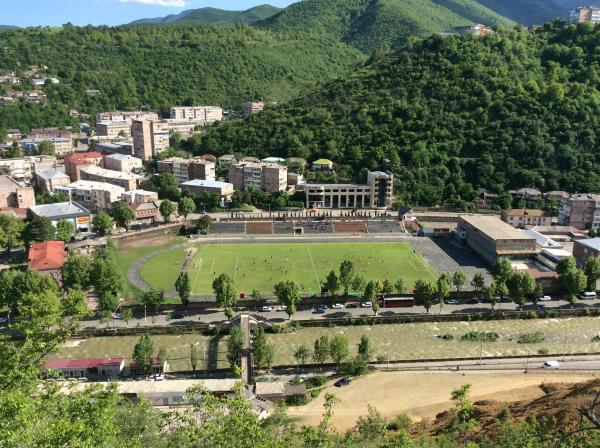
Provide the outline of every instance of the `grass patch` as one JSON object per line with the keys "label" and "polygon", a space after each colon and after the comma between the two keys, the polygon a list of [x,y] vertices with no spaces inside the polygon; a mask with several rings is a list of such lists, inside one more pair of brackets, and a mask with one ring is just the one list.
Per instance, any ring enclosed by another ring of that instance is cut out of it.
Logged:
{"label": "grass patch", "polygon": [[517,343],[522,344],[533,344],[540,343],[544,342],[546,338],[544,334],[540,332],[536,332],[534,333],[530,333],[522,335],[518,338]]}

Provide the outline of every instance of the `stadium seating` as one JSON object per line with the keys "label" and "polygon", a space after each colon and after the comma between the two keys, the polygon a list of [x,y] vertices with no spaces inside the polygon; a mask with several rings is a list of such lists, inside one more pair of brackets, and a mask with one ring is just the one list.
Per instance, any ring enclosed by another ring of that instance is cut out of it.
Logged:
{"label": "stadium seating", "polygon": [[367,224],[369,233],[402,233],[403,230],[398,221],[369,221]]}
{"label": "stadium seating", "polygon": [[246,234],[250,235],[251,234],[273,234],[273,222],[246,222]]}
{"label": "stadium seating", "polygon": [[335,222],[334,224],[335,234],[342,233],[348,233],[352,234],[357,233],[367,233],[367,226],[366,222],[362,221],[344,221],[340,222]]}
{"label": "stadium seating", "polygon": [[209,234],[245,234],[245,222],[224,222],[222,223],[212,223],[210,227]]}

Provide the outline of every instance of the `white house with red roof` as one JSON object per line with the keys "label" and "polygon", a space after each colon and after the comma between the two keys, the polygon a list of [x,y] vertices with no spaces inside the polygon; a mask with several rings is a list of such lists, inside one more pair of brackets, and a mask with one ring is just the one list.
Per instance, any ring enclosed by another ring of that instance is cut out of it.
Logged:
{"label": "white house with red roof", "polygon": [[51,359],[47,361],[42,369],[42,376],[49,376],[49,370],[55,371],[61,376],[65,378],[109,377],[121,376],[125,367],[125,358],[115,357],[117,358],[92,358],[70,359]]}

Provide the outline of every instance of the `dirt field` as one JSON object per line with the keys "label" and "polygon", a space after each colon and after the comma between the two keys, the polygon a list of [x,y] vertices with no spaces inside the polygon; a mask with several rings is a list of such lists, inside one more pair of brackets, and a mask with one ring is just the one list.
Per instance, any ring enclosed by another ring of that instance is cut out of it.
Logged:
{"label": "dirt field", "polygon": [[[465,384],[472,384],[471,397],[473,401],[486,399],[501,400],[508,402],[537,399],[545,394],[539,386],[544,383],[574,383],[599,377],[600,374],[578,373],[495,373],[491,372],[479,373],[446,373],[378,372],[354,380],[351,385],[342,388],[330,387],[326,391],[333,393],[341,402],[334,407],[333,423],[340,432],[353,428],[358,417],[367,415],[369,403],[386,417],[392,417],[404,412],[416,420],[433,419],[439,413],[452,407],[450,399],[451,391]],[[314,425],[319,423],[323,411],[324,391],[320,396],[305,406],[288,408],[288,415],[298,418],[299,424]]]}

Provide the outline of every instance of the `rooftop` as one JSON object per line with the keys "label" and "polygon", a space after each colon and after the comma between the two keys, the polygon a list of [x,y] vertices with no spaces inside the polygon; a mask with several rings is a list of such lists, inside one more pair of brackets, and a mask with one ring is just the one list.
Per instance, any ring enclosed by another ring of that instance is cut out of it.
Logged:
{"label": "rooftop", "polygon": [[476,215],[461,215],[458,217],[479,230],[483,234],[494,240],[510,239],[513,240],[533,240],[534,238],[523,233],[501,220],[496,216]]}
{"label": "rooftop", "polygon": [[510,209],[504,211],[507,216],[516,216],[514,217],[523,216],[538,217],[547,216],[551,216],[550,214],[539,209]]}
{"label": "rooftop", "polygon": [[370,186],[361,184],[306,184],[306,188],[371,188]]}
{"label": "rooftop", "polygon": [[141,178],[141,176],[136,174],[118,171],[110,170],[105,169],[94,165],[91,165],[81,169],[81,171],[92,175],[100,176],[105,178],[121,180],[137,180]]}
{"label": "rooftop", "polygon": [[87,163],[91,159],[99,159],[103,158],[103,154],[96,151],[90,152],[76,152],[69,155],[65,157],[65,161],[76,164]]}
{"label": "rooftop", "polygon": [[600,194],[582,193],[578,193],[576,194],[572,194],[569,198],[573,201],[591,201],[600,202]]}
{"label": "rooftop", "polygon": [[117,154],[109,154],[111,155],[106,155],[105,158],[124,161],[135,160],[139,160],[141,163],[141,159],[139,159],[131,155]]}
{"label": "rooftop", "polygon": [[113,192],[119,195],[126,190],[124,188],[116,185],[104,182],[88,181],[84,180],[80,180],[70,184],[62,186],[56,187],[59,189],[64,189],[95,190],[108,191]]}
{"label": "rooftop", "polygon": [[122,364],[125,358],[116,357],[118,358],[92,358],[70,359],[49,359],[44,366],[45,369],[88,369],[95,368],[99,366],[118,366]]}
{"label": "rooftop", "polygon": [[192,187],[199,187],[220,188],[233,188],[233,184],[225,182],[208,180],[195,179],[182,183],[183,188],[184,186]]}
{"label": "rooftop", "polygon": [[29,249],[28,262],[29,269],[40,270],[51,270],[63,268],[62,267],[67,256],[64,241],[47,241],[39,243],[33,243]]}
{"label": "rooftop", "polygon": [[58,179],[70,179],[68,175],[65,173],[52,168],[49,169],[39,173],[38,172],[38,176],[45,180]]}
{"label": "rooftop", "polygon": [[7,175],[0,175],[0,191],[6,192],[9,191],[16,191],[16,189],[22,187],[22,185]]}
{"label": "rooftop", "polygon": [[55,218],[68,215],[89,214],[90,212],[76,202],[64,202],[62,203],[58,203],[39,205],[31,207],[30,209],[32,213],[39,217]]}
{"label": "rooftop", "polygon": [[599,238],[581,239],[574,241],[577,243],[597,251],[600,251],[600,236]]}
{"label": "rooftop", "polygon": [[328,165],[332,165],[333,163],[331,160],[322,158],[317,160],[316,160],[311,163],[313,164],[317,164],[322,165],[326,164]]}
{"label": "rooftop", "polygon": [[70,142],[70,138],[58,137],[35,137],[31,138],[27,138],[20,140],[20,143],[25,144],[32,143],[36,143],[44,141],[59,142]]}

